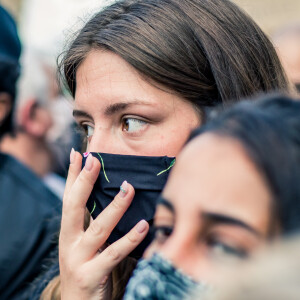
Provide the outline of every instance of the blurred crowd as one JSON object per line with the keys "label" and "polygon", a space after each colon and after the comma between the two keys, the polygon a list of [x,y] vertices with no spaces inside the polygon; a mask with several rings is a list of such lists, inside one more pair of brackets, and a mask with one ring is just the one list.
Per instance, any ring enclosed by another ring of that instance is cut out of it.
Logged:
{"label": "blurred crowd", "polygon": [[169,0],[130,0],[108,1],[77,1],[75,5],[57,6],[56,17],[44,26],[42,20],[48,17],[43,1],[31,1],[24,9],[23,23],[18,28],[15,19],[7,9],[0,5],[0,295],[0,299],[126,299],[205,299],[209,300],[258,299],[300,299],[300,187],[300,20],[278,29],[268,38],[253,20],[241,11],[238,6],[226,0]]}

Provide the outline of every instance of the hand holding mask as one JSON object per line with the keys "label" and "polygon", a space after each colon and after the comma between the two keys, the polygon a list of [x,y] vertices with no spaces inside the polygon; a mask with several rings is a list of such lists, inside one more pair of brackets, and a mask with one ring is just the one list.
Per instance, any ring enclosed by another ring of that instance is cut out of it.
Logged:
{"label": "hand holding mask", "polygon": [[[98,159],[102,166],[102,169],[96,181],[88,201],[87,206],[94,220],[103,209],[109,205],[119,190],[121,185],[124,180],[128,181],[135,188],[135,195],[133,201],[120,221],[109,236],[108,241],[111,244],[124,236],[142,219],[146,220],[150,225],[152,224],[157,200],[167,180],[170,171],[175,162],[175,157],[154,157],[142,156],[122,155],[99,153],[90,153]],[[130,255],[135,258],[140,258],[146,248],[152,240],[153,236],[149,233],[143,241]],[[84,164],[88,153],[85,153]]]}
{"label": "hand holding mask", "polygon": [[126,183],[113,199],[109,205],[93,220],[87,230],[84,232],[84,220],[86,203],[88,199],[99,174],[101,165],[97,159],[90,155],[85,162],[85,166],[81,171],[82,163],[82,156],[78,153],[72,150],[70,158],[70,164],[68,177],[63,202],[63,207],[59,246],[60,280],[61,278],[61,299],[107,299],[111,292],[109,282],[110,275],[112,271],[145,237],[149,228],[148,224],[144,219],[136,225],[122,238],[105,248],[106,241],[109,236],[130,205],[134,196],[134,190],[131,184]]}

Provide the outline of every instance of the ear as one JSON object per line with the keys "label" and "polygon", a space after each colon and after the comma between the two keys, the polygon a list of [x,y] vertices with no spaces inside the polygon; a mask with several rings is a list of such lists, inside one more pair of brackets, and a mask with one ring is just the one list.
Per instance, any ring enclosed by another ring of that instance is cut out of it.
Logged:
{"label": "ear", "polygon": [[33,99],[26,101],[26,104],[21,108],[20,117],[20,124],[23,129],[29,134],[34,137],[39,138],[43,138],[52,125],[52,120],[50,115],[46,109],[39,106],[35,100]]}
{"label": "ear", "polygon": [[2,124],[2,123],[9,114],[12,108],[12,98],[8,93],[4,92],[0,92],[0,124]]}

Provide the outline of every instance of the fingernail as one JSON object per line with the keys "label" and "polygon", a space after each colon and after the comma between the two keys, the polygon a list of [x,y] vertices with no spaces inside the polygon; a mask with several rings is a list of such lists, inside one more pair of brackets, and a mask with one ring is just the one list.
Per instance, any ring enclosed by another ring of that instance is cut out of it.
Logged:
{"label": "fingernail", "polygon": [[76,155],[74,148],[72,148],[70,154],[70,164],[73,164],[75,161],[75,153]]}
{"label": "fingernail", "polygon": [[128,185],[127,181],[124,181],[120,187],[120,191],[119,193],[120,197],[124,198],[126,195],[128,191]]}
{"label": "fingernail", "polygon": [[85,168],[87,171],[91,171],[91,170],[93,166],[93,158],[92,154],[89,154],[86,160],[85,167]]}
{"label": "fingernail", "polygon": [[146,230],[147,226],[148,223],[144,220],[142,220],[137,224],[136,228],[137,232],[141,234],[142,233]]}

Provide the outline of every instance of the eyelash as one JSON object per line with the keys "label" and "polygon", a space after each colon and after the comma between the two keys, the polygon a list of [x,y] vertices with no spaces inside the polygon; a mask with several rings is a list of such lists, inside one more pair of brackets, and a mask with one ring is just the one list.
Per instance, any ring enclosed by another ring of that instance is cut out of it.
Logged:
{"label": "eyelash", "polygon": [[173,227],[169,226],[158,226],[152,225],[150,229],[152,234],[153,234],[155,240],[159,242],[159,243],[163,243],[171,235],[173,231]]}
{"label": "eyelash", "polygon": [[[126,122],[130,120],[133,120],[136,125],[137,123],[139,127],[139,125],[143,127],[146,126],[150,123],[148,120],[142,119],[132,116],[125,116],[121,118],[121,123],[122,131],[124,131],[131,135],[137,134],[145,128],[142,128],[138,130],[134,131],[129,131],[129,126],[130,126],[129,124],[127,129],[125,129],[125,126],[127,126]],[[133,127],[134,125],[134,124],[132,125]]]}
{"label": "eyelash", "polygon": [[[247,257],[248,255],[247,251],[241,248],[230,246],[222,241],[217,237],[213,235],[212,236],[208,236],[206,239],[206,243],[209,248],[211,248],[210,251],[214,251],[214,247],[219,246],[220,246],[220,250],[224,252],[222,253],[214,253],[214,255],[228,255],[236,257],[243,259]],[[160,243],[164,243],[171,235],[173,231],[173,227],[169,226],[158,226],[152,225],[150,230],[153,235],[156,242]]]}
{"label": "eyelash", "polygon": [[[143,129],[132,132],[129,131],[124,128],[126,126],[125,123],[125,122],[129,120],[133,120],[138,123],[143,125],[144,126],[148,125],[151,122],[149,121],[144,119],[140,119],[132,116],[123,116],[120,121],[121,125],[122,131],[126,131],[127,133],[132,135],[142,130],[144,130]],[[88,127],[93,127],[83,122],[79,122],[76,127],[76,131],[85,136],[83,137],[88,140],[93,136],[91,134],[89,137],[88,132]]]}
{"label": "eyelash", "polygon": [[88,135],[88,127],[93,127],[83,122],[79,122],[81,123],[76,123],[75,132],[79,134],[80,135],[82,140],[82,144],[85,144],[90,141],[91,136]]}
{"label": "eyelash", "polygon": [[225,252],[221,254],[223,254],[241,258],[246,258],[248,255],[247,251],[239,247],[231,246],[227,244],[221,240],[217,237],[213,235],[206,238],[206,243],[208,247],[213,248],[217,246],[221,246],[221,251]]}

